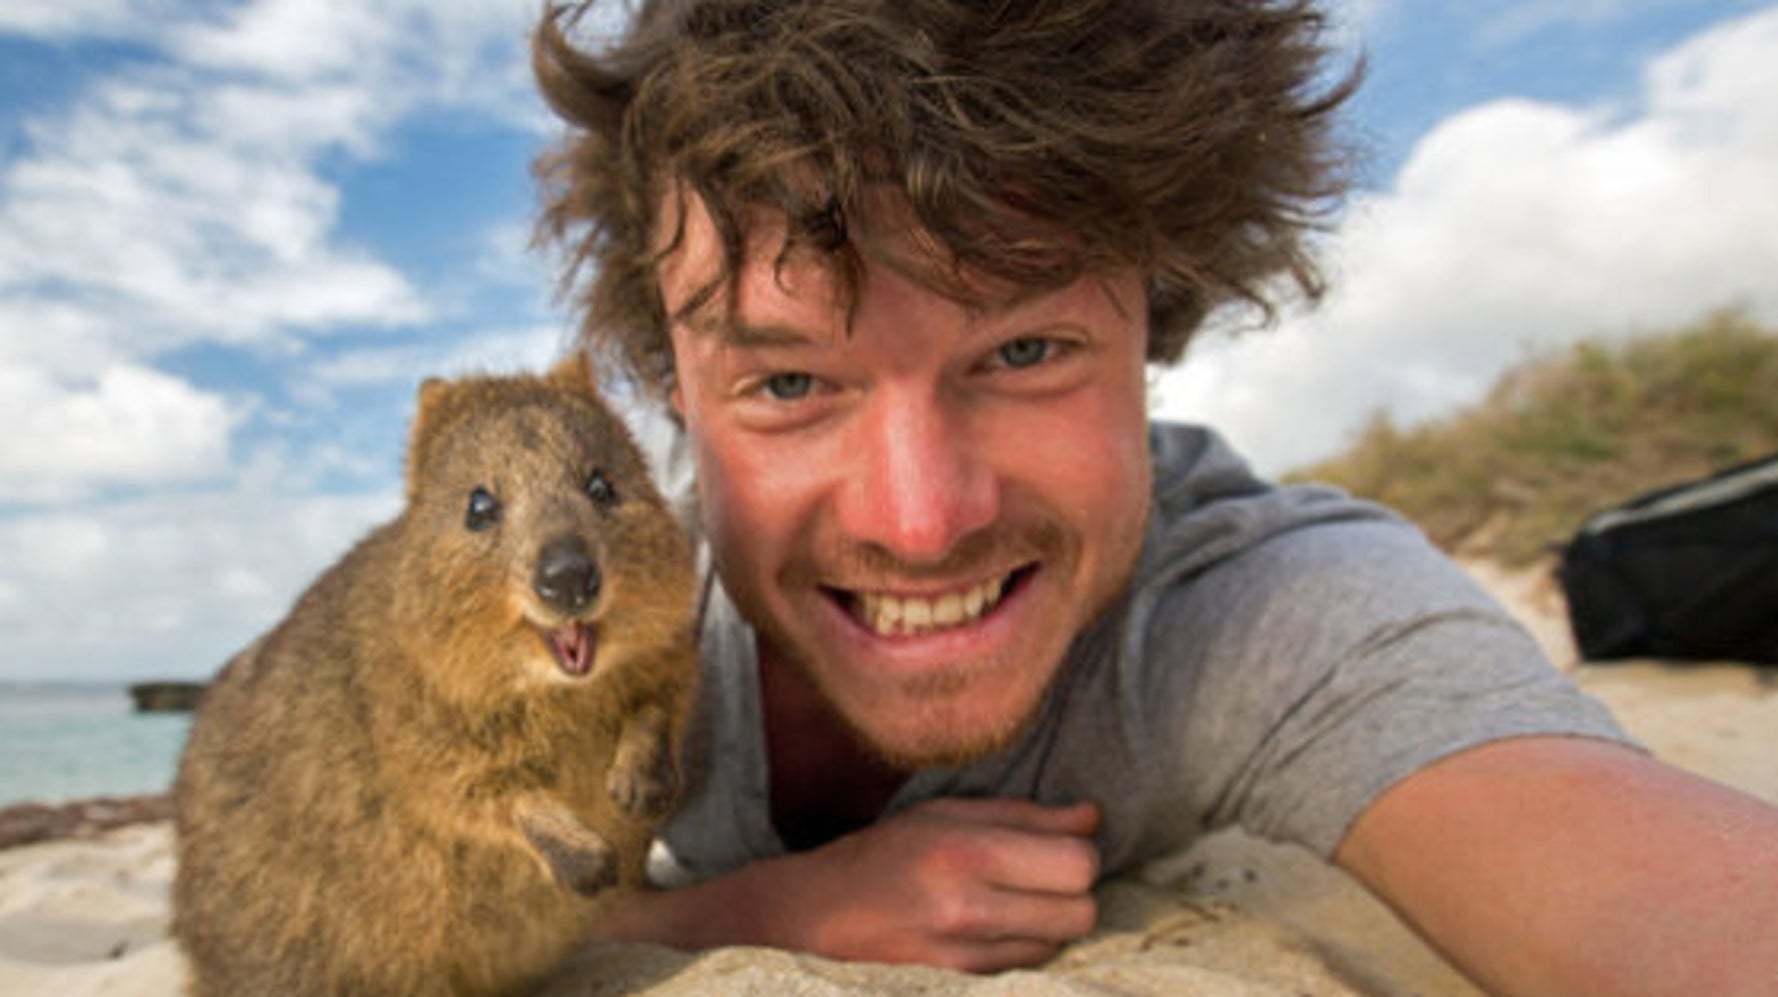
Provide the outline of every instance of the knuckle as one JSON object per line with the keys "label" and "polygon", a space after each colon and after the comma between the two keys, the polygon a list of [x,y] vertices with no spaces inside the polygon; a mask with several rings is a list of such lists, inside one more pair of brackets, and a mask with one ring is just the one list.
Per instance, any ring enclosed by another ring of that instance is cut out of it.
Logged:
{"label": "knuckle", "polygon": [[953,889],[944,891],[933,898],[933,917],[934,927],[940,934],[954,936],[971,936],[980,932],[986,923],[986,913],[982,904],[968,892]]}
{"label": "knuckle", "polygon": [[934,840],[924,854],[923,864],[927,872],[939,883],[957,882],[970,874],[982,864],[982,847],[972,836],[964,834],[943,834]]}

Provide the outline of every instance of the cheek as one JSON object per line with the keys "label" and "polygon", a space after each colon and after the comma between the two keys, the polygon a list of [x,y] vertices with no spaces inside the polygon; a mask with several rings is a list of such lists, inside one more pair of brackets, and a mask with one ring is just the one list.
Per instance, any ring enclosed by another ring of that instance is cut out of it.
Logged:
{"label": "cheek", "polygon": [[802,502],[792,481],[796,468],[806,463],[807,455],[776,458],[755,442],[700,430],[687,423],[693,441],[702,523],[720,561],[728,568],[755,571],[770,570],[765,564],[794,536]]}
{"label": "cheek", "polygon": [[1025,479],[1042,483],[1038,487],[1058,512],[1074,520],[1077,528],[1090,535],[1121,535],[1133,531],[1140,535],[1152,485],[1146,416],[1140,393],[1109,390],[1092,393],[1023,426],[1022,435],[1026,440],[1041,439],[1047,441],[1043,447],[1023,447]]}

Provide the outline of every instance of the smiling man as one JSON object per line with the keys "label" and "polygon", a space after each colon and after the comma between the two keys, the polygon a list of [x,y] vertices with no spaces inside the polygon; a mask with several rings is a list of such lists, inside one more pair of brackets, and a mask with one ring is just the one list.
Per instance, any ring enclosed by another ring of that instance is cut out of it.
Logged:
{"label": "smiling man", "polygon": [[655,867],[664,886],[615,912],[608,934],[696,947],[740,942],[987,970],[1037,963],[1094,926],[1093,883],[1228,824],[1311,848],[1357,875],[1480,982],[1501,993],[1769,993],[1778,977],[1778,816],[1770,807],[1662,766],[1629,747],[1608,715],[1554,672],[1524,631],[1398,517],[1334,491],[1262,482],[1209,429],[1148,423],[1146,365],[1176,360],[1208,312],[1241,300],[1261,305],[1287,281],[1318,290],[1301,235],[1339,187],[1328,122],[1348,87],[1321,88],[1320,17],[1308,3],[1264,0],[657,0],[613,50],[589,55],[565,34],[582,8],[552,11],[537,36],[538,78],[571,131],[547,165],[549,226],[594,271],[584,287],[584,341],[670,410],[681,432],[710,572],[703,612],[704,698],[687,747],[688,790]]}
{"label": "smiling man", "polygon": [[[1144,313],[1140,281],[1130,273],[1083,279],[1024,301],[973,311],[920,285],[912,234],[890,233],[885,260],[866,259],[855,301],[843,308],[823,259],[799,255],[773,262],[786,232],[768,218],[748,229],[754,244],[732,289],[673,324],[674,408],[691,426],[701,508],[719,576],[744,617],[760,629],[764,672],[803,681],[877,753],[904,770],[971,759],[1006,745],[1035,710],[1073,638],[1095,618],[1127,580],[1141,544],[1151,487],[1144,414]],[[716,233],[697,200],[687,200],[690,216],[662,223],[682,241],[660,264],[662,299],[671,313],[719,275]]]}

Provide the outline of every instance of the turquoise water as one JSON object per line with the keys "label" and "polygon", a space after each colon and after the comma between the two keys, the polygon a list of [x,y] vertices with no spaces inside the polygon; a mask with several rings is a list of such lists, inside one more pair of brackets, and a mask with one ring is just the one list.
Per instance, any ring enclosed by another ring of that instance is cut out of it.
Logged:
{"label": "turquoise water", "polygon": [[169,790],[190,722],[189,714],[135,714],[125,685],[47,684],[0,684],[0,806],[28,801],[57,802],[91,796],[154,793]]}

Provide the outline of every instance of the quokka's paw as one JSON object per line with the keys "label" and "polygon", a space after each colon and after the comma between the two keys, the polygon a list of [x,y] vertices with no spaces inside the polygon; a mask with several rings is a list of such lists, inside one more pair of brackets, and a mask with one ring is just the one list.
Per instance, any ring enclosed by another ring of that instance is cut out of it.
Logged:
{"label": "quokka's paw", "polygon": [[639,818],[657,819],[667,816],[678,798],[680,790],[679,771],[671,752],[664,744],[656,741],[629,740],[618,751],[607,777],[607,791],[614,802],[625,811]]}
{"label": "quokka's paw", "polygon": [[609,843],[563,808],[553,803],[521,808],[517,825],[528,843],[558,883],[570,891],[590,896],[616,884],[619,877],[617,856]]}

